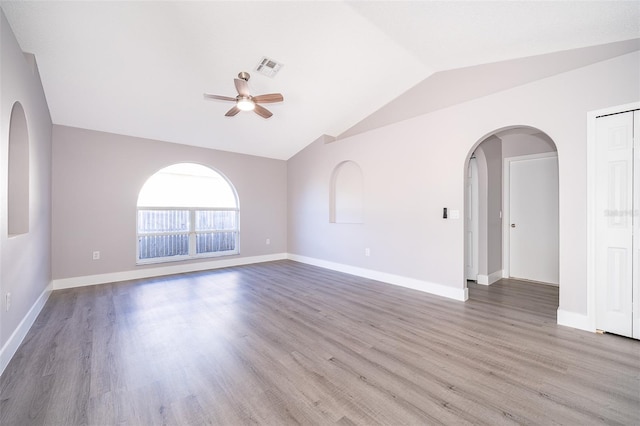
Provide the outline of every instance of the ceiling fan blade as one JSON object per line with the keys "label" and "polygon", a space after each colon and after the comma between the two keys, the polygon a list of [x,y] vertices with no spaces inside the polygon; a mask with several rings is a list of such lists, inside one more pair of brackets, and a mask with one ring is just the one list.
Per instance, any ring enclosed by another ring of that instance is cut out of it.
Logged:
{"label": "ceiling fan blade", "polygon": [[266,94],[255,96],[253,98],[254,102],[259,103],[268,103],[281,102],[285,99],[283,99],[283,95],[279,93],[274,93],[270,94]]}
{"label": "ceiling fan blade", "polygon": [[254,111],[259,115],[264,118],[268,118],[272,116],[273,115],[270,111],[258,104],[255,104],[255,108]]}
{"label": "ceiling fan blade", "polygon": [[240,112],[241,110],[236,106],[234,106],[224,115],[228,117],[234,116]]}
{"label": "ceiling fan blade", "polygon": [[227,101],[236,101],[236,98],[225,96],[210,94],[204,93],[204,98],[220,100]]}
{"label": "ceiling fan blade", "polygon": [[250,97],[249,89],[247,81],[241,79],[236,78],[234,81],[236,89],[239,95],[246,97]]}

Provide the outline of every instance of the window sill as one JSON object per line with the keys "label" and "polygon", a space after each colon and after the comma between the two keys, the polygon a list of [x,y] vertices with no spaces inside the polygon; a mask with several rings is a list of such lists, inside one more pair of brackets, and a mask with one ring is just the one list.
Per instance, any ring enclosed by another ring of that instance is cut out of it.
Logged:
{"label": "window sill", "polygon": [[154,258],[139,260],[139,258],[136,262],[136,266],[141,266],[153,264],[171,263],[188,261],[192,260],[207,259],[239,255],[240,254],[238,250],[233,250],[235,251],[230,251],[211,253],[202,254],[194,256],[177,256],[158,258]]}

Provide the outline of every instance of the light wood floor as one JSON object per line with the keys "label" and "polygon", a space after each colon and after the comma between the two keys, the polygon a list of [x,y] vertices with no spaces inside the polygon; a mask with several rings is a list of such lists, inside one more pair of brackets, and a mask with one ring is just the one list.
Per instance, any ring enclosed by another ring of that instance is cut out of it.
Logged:
{"label": "light wood floor", "polygon": [[0,425],[89,425],[314,424],[368,425],[381,424],[568,424],[640,424],[640,342],[612,335],[597,335],[556,325],[557,287],[505,280],[488,287],[470,284],[470,301],[463,303],[289,261],[282,261],[207,272],[89,287],[54,292],[0,380]]}

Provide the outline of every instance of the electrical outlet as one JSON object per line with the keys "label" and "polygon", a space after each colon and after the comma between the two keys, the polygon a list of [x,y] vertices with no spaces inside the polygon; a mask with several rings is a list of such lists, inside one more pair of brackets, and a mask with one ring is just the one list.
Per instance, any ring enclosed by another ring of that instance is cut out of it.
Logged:
{"label": "electrical outlet", "polygon": [[10,310],[11,302],[11,293],[6,293],[5,300],[5,308],[7,312]]}
{"label": "electrical outlet", "polygon": [[267,238],[266,241],[266,245],[270,245],[270,238]]}
{"label": "electrical outlet", "polygon": [[370,248],[365,248],[365,253],[364,253],[366,257],[369,257],[370,255]]}
{"label": "electrical outlet", "polygon": [[100,258],[100,251],[93,251],[92,258],[94,260],[99,260]]}

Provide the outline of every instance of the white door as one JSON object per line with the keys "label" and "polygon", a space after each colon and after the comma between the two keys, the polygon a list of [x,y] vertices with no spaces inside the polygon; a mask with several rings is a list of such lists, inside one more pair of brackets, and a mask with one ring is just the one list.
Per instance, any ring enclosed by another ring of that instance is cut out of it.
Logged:
{"label": "white door", "polygon": [[557,155],[548,157],[510,161],[509,176],[509,273],[511,277],[555,284],[559,284],[559,261],[558,170]]}
{"label": "white door", "polygon": [[633,188],[634,160],[633,128],[634,120],[634,112],[628,112],[598,118],[596,124],[597,139],[596,148],[596,263],[595,267],[596,287],[596,328],[629,337],[633,336],[633,228],[634,192]]}
{"label": "white door", "polygon": [[478,210],[478,170],[476,157],[472,157],[469,162],[467,177],[467,184],[466,193],[467,197],[466,222],[467,242],[466,271],[466,279],[476,281],[478,273],[478,235],[479,231]]}

